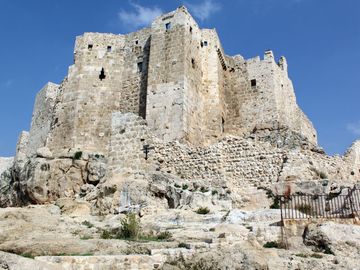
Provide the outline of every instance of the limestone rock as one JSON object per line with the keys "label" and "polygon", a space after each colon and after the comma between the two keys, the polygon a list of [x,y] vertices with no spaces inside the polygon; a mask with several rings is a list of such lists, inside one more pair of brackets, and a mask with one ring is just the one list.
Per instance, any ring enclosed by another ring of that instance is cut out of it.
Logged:
{"label": "limestone rock", "polygon": [[53,155],[49,148],[45,147],[41,147],[36,150],[36,155],[41,158],[45,158],[49,159],[53,158]]}

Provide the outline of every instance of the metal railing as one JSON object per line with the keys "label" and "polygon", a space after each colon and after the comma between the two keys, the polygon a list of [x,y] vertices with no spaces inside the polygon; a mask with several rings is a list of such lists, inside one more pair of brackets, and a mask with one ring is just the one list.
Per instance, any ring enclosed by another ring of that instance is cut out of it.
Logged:
{"label": "metal railing", "polygon": [[360,189],[352,188],[354,189],[349,189],[346,195],[338,194],[331,194],[327,195],[323,194],[319,195],[291,195],[287,196],[283,195],[278,197],[280,201],[281,216],[281,220],[296,219],[305,219],[326,218],[330,219],[337,218],[352,218],[360,216]]}

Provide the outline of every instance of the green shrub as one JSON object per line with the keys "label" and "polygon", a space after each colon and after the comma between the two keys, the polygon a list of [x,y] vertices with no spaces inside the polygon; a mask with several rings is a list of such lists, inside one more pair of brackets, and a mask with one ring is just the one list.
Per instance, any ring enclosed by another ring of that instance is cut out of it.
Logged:
{"label": "green shrub", "polygon": [[73,159],[76,160],[77,160],[81,159],[82,155],[82,151],[77,151],[79,152],[75,152]]}
{"label": "green shrub", "polygon": [[295,254],[295,256],[299,257],[306,258],[309,256],[303,253],[298,253],[300,254]]}
{"label": "green shrub", "polygon": [[173,185],[177,188],[181,188],[182,187],[178,184],[176,183]]}
{"label": "green shrub", "polygon": [[102,230],[100,237],[102,239],[110,239],[115,238],[111,232],[107,230]]}
{"label": "green shrub", "polygon": [[205,207],[201,207],[197,209],[196,212],[197,214],[201,214],[204,215],[209,213],[210,212],[209,208]]}
{"label": "green shrub", "polygon": [[121,226],[120,231],[118,236],[117,234],[117,238],[128,239],[137,239],[139,235],[140,231],[140,222],[139,220],[134,213],[131,213],[121,220]]}
{"label": "green shrub", "polygon": [[285,245],[282,243],[277,242],[273,241],[269,241],[271,242],[267,242],[262,246],[265,248],[279,248],[277,249],[285,248]]}
{"label": "green shrub", "polygon": [[83,225],[89,228],[92,228],[94,225],[88,221],[84,220],[86,221],[82,222],[82,226]]}
{"label": "green shrub", "polygon": [[188,189],[188,185],[187,184],[183,184],[182,187],[183,190],[187,190]]}
{"label": "green shrub", "polygon": [[160,240],[167,240],[171,238],[172,236],[172,234],[168,231],[164,231],[166,232],[162,232],[156,235],[157,239]]}
{"label": "green shrub", "polygon": [[209,189],[205,187],[201,187],[200,191],[203,193],[205,193],[209,191]]}
{"label": "green shrub", "polygon": [[277,196],[275,197],[274,198],[273,204],[270,205],[270,209],[280,209],[280,198]]}
{"label": "green shrub", "polygon": [[82,240],[86,240],[93,239],[93,237],[92,236],[84,235],[86,236],[81,236],[80,239]]}
{"label": "green shrub", "polygon": [[324,254],[336,255],[334,253],[330,248],[331,247],[325,246],[324,250]]}
{"label": "green shrub", "polygon": [[189,249],[189,245],[185,243],[179,243],[178,246],[178,248],[184,248]]}
{"label": "green shrub", "polygon": [[212,190],[212,195],[214,195],[218,194],[218,191],[216,190]]}
{"label": "green shrub", "polygon": [[319,259],[323,258],[323,255],[317,253],[313,253],[311,256],[311,257]]}

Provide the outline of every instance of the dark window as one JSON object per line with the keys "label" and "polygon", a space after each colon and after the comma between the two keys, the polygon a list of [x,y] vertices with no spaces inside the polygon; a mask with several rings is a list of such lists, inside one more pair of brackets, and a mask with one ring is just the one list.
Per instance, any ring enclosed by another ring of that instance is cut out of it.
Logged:
{"label": "dark window", "polygon": [[203,44],[204,46],[208,46],[208,42],[206,41],[204,41]]}
{"label": "dark window", "polygon": [[201,42],[200,44],[202,48],[204,45],[202,41]]}
{"label": "dark window", "polygon": [[138,40],[136,40],[135,42],[136,46],[138,44]]}
{"label": "dark window", "polygon": [[106,78],[106,77],[105,73],[104,68],[102,68],[100,73],[99,78],[101,81]]}
{"label": "dark window", "polygon": [[252,79],[251,82],[251,87],[256,87],[256,79]]}
{"label": "dark window", "polygon": [[191,34],[193,29],[191,26],[190,26],[189,30],[190,32]]}
{"label": "dark window", "polygon": [[195,61],[193,57],[191,60],[192,68],[195,68]]}
{"label": "dark window", "polygon": [[92,44],[88,44],[88,50],[92,50],[93,46]]}
{"label": "dark window", "polygon": [[107,52],[111,52],[112,48],[111,46],[107,46]]}
{"label": "dark window", "polygon": [[138,62],[137,64],[138,72],[142,72],[143,70],[143,62]]}
{"label": "dark window", "polygon": [[171,27],[171,22],[167,23],[165,25],[166,30],[169,30]]}
{"label": "dark window", "polygon": [[221,130],[223,134],[225,130],[225,120],[222,116],[222,123]]}

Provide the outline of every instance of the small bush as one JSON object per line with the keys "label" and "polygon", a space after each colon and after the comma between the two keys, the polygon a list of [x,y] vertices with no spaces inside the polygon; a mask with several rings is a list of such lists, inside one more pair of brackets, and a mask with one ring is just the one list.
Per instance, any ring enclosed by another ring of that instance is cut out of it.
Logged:
{"label": "small bush", "polygon": [[79,151],[75,153],[73,158],[74,160],[78,160],[81,159],[82,155],[82,151]]}
{"label": "small bush", "polygon": [[172,236],[172,234],[170,232],[166,231],[164,232],[162,232],[156,235],[157,239],[160,240],[167,240],[171,238]]}
{"label": "small bush", "polygon": [[101,239],[111,239],[115,238],[111,232],[107,230],[103,230],[100,236]]}
{"label": "small bush", "polygon": [[121,220],[121,228],[119,234],[118,236],[117,234],[117,238],[130,239],[137,239],[139,235],[140,231],[140,222],[134,213],[131,213]]}
{"label": "small bush", "polygon": [[319,259],[323,258],[323,255],[317,253],[313,253],[311,256],[311,257]]}
{"label": "small bush", "polygon": [[270,205],[270,209],[280,209],[280,199],[277,195],[274,199],[273,203]]}
{"label": "small bush", "polygon": [[262,246],[265,248],[276,248],[280,249],[285,247],[286,246],[282,243],[277,242],[273,241],[269,241],[271,242],[267,242]]}
{"label": "small bush", "polygon": [[33,254],[29,253],[23,253],[18,255],[20,255],[20,256],[31,259],[34,259],[35,257]]}
{"label": "small bush", "polygon": [[181,188],[182,187],[178,184],[176,183],[173,185],[177,188]]}
{"label": "small bush", "polygon": [[196,212],[197,214],[201,214],[204,215],[209,213],[210,212],[209,208],[205,207],[201,207],[197,209]]}
{"label": "small bush", "polygon": [[183,184],[182,187],[183,190],[187,190],[188,189],[188,185],[187,184]]}
{"label": "small bush", "polygon": [[216,190],[212,190],[212,195],[214,195],[218,194],[218,191]]}
{"label": "small bush", "polygon": [[189,245],[185,243],[179,243],[178,246],[178,248],[184,248],[189,249]]}
{"label": "small bush", "polygon": [[91,236],[85,235],[87,236],[81,236],[80,239],[82,240],[86,240],[93,239],[93,237]]}
{"label": "small bush", "polygon": [[308,255],[301,253],[297,254],[294,255],[298,257],[307,258],[308,256]]}
{"label": "small bush", "polygon": [[82,226],[83,225],[89,228],[92,228],[94,225],[88,221],[84,220],[86,221],[82,222]]}
{"label": "small bush", "polygon": [[334,253],[330,248],[331,247],[325,246],[324,250],[324,254],[336,255]]}
{"label": "small bush", "polygon": [[200,191],[203,193],[205,193],[209,191],[209,189],[205,187],[201,187]]}

